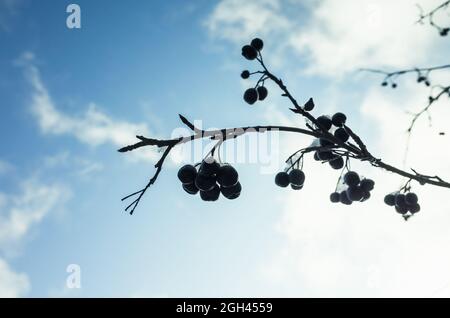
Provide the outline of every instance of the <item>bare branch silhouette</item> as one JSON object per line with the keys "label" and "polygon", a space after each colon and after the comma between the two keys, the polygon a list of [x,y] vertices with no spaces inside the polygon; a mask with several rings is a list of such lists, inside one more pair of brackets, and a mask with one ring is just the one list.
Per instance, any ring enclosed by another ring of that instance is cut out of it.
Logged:
{"label": "bare branch silhouette", "polygon": [[[310,152],[321,153],[330,153],[330,158],[319,158],[318,160],[331,163],[334,159],[345,157],[346,161],[344,169],[348,169],[348,160],[352,159],[369,162],[373,166],[383,169],[408,179],[408,186],[412,179],[423,185],[427,184],[441,187],[450,188],[450,183],[444,181],[439,177],[420,174],[413,170],[409,172],[395,167],[386,163],[371,154],[360,136],[353,131],[345,122],[345,115],[337,112],[329,122],[340,128],[336,130],[333,135],[330,131],[330,127],[326,127],[319,117],[314,117],[309,111],[314,108],[314,102],[311,97],[304,105],[300,105],[290,92],[282,80],[269,71],[263,60],[261,53],[262,41],[258,50],[250,49],[249,53],[243,51],[243,55],[250,60],[256,60],[263,69],[252,73],[245,70],[241,76],[245,78],[254,75],[261,75],[255,87],[246,91],[244,98],[248,103],[252,104],[260,97],[267,95],[267,89],[263,86],[266,80],[272,80],[281,91],[282,95],[287,98],[294,107],[289,110],[305,118],[306,129],[295,127],[271,125],[263,126],[262,125],[212,130],[202,130],[197,128],[185,117],[180,115],[181,122],[194,132],[191,136],[169,139],[156,139],[138,136],[139,141],[133,145],[129,145],[119,149],[119,152],[126,152],[149,146],[165,149],[163,154],[155,166],[156,172],[144,188],[125,197],[122,200],[138,197],[126,207],[126,211],[130,210],[130,215],[134,212],[144,194],[157,179],[162,169],[165,160],[172,149],[178,145],[205,138],[219,141],[209,153],[213,155],[217,147],[227,140],[237,138],[245,134],[254,133],[287,132],[311,136],[320,141],[320,146],[312,146],[298,150],[285,161],[290,165],[287,170],[291,170],[301,165],[305,154]],[[339,129],[346,136],[345,140],[336,133]]]}
{"label": "bare branch silhouette", "polygon": [[434,17],[437,12],[442,11],[450,7],[450,0],[447,0],[439,5],[435,8],[428,12],[424,12],[420,5],[417,5],[420,11],[420,16],[418,20],[417,19],[417,23],[424,24],[427,19],[429,24],[430,25],[438,30],[439,34],[442,36],[447,36],[450,31],[450,27],[446,27],[440,26],[434,21]]}

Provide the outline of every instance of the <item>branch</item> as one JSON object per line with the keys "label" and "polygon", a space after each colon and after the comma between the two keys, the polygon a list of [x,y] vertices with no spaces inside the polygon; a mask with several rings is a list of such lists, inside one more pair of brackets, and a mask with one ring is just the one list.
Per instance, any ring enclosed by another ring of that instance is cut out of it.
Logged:
{"label": "branch", "polygon": [[[271,125],[262,126],[264,125],[228,128],[213,130],[201,130],[195,127],[186,117],[179,115],[182,122],[195,133],[189,136],[170,139],[160,139],[148,138],[141,136],[136,136],[139,140],[137,143],[120,148],[118,152],[124,152],[133,151],[140,148],[148,146],[155,146],[159,148],[167,147],[157,163],[155,164],[156,172],[144,188],[129,195],[123,198],[122,201],[137,196],[135,200],[125,208],[126,212],[130,209],[130,214],[133,214],[137,206],[145,193],[156,181],[162,169],[164,161],[175,146],[199,139],[208,138],[218,141],[208,154],[212,154],[225,140],[237,138],[247,133],[255,132],[260,133],[277,131],[294,133],[306,135],[329,141],[332,145],[325,147],[309,147],[298,151],[289,157],[288,161],[292,159],[297,153],[302,152],[301,156],[292,164],[298,164],[303,159],[303,155],[314,150],[326,148],[347,157],[346,168],[350,157],[364,161],[369,161],[373,166],[381,168],[407,178],[410,180],[415,180],[421,184],[429,184],[446,188],[450,188],[450,183],[444,181],[440,178],[436,176],[432,177],[418,173],[413,169],[413,173],[407,172],[393,166],[385,163],[380,159],[375,158],[368,150],[361,138],[352,129],[345,124],[344,127],[351,139],[355,140],[356,146],[349,141],[343,142],[321,126],[318,121],[305,107],[301,107],[289,91],[281,79],[270,72],[264,63],[259,51],[257,59],[264,70],[251,73],[252,74],[262,74],[256,86],[256,87],[268,79],[272,80],[282,91],[282,95],[288,98],[294,107],[290,109],[304,117],[307,121],[306,125],[307,129],[295,127]],[[313,103],[311,98],[307,103]]]}
{"label": "branch", "polygon": [[439,11],[446,9],[450,4],[450,0],[448,0],[442,3],[432,10],[426,13],[423,10],[418,4],[417,6],[420,11],[420,15],[418,21],[417,19],[416,23],[424,24],[424,20],[428,19],[428,23],[433,27],[436,28],[441,36],[447,36],[450,30],[450,28],[448,27],[443,27],[438,25],[434,20],[434,14],[438,12]]}
{"label": "branch", "polygon": [[409,133],[411,133],[415,123],[420,116],[429,111],[429,108],[442,96],[446,94],[450,97],[450,86],[442,87],[442,86],[438,88],[440,88],[440,92],[435,96],[429,96],[428,102],[426,106],[420,111],[414,114],[413,113],[413,118],[409,127],[407,131]]}

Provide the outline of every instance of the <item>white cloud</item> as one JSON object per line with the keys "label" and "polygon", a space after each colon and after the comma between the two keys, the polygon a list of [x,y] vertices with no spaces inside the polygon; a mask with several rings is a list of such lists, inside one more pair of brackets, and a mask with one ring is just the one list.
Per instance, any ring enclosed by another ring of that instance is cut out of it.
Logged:
{"label": "white cloud", "polygon": [[26,274],[14,272],[4,260],[0,258],[0,298],[12,298],[19,297],[25,295],[29,291],[30,287],[29,279]]}
{"label": "white cloud", "polygon": [[[375,180],[376,186],[369,201],[362,204],[354,204],[349,207],[329,202],[328,196],[334,189],[338,173],[313,161],[307,160],[306,184],[302,191],[289,193],[283,196],[282,218],[277,226],[285,241],[267,263],[262,265],[261,274],[272,287],[273,295],[297,296],[408,297],[450,296],[450,274],[447,269],[450,265],[450,253],[447,253],[450,236],[446,225],[450,222],[450,198],[447,189],[413,183],[413,190],[418,193],[422,211],[406,223],[391,207],[384,205],[383,200],[384,195],[399,188],[404,179],[396,175],[371,167],[367,164],[352,162],[353,169]],[[365,138],[371,151],[386,161],[401,167],[405,142],[405,131],[408,126],[410,118],[404,111],[414,105],[420,106],[424,96],[413,79],[402,82],[402,88],[395,92],[378,87],[373,88],[362,100],[360,120],[374,129],[373,133]],[[448,136],[439,136],[438,132],[446,129],[450,112],[444,100],[433,106],[433,127],[429,127],[426,117],[419,121],[411,145],[407,170],[411,166],[426,174],[438,174],[445,179],[450,180],[450,153],[439,149],[450,141]],[[290,138],[290,148],[294,149],[298,141]]]}
{"label": "white cloud", "polygon": [[[101,111],[96,104],[92,103],[88,106],[86,111],[81,116],[73,116],[65,113],[57,108],[42,80],[38,68],[32,64],[33,57],[32,53],[28,53],[21,58],[26,68],[26,75],[33,89],[31,110],[36,118],[42,132],[48,134],[73,136],[81,142],[91,146],[96,146],[104,144],[108,144],[118,148],[137,142],[136,135],[143,135],[147,136],[151,135],[149,130],[146,124],[135,124],[120,120],[113,119]],[[154,161],[157,157],[155,151],[148,149],[144,149],[133,152],[132,156],[137,159]]]}
{"label": "white cloud", "polygon": [[[338,1],[330,0],[301,2],[284,0],[274,1],[250,1],[222,0],[214,9],[205,23],[208,32],[215,38],[228,40],[233,43],[242,45],[255,36],[261,36],[270,46],[272,52],[268,56],[270,62],[290,67],[292,53],[296,53],[305,59],[303,71],[310,74],[318,74],[333,77],[340,77],[361,67],[408,67],[428,61],[433,54],[430,48],[439,38],[430,27],[415,24],[419,13],[417,7],[409,0],[393,1],[389,0],[369,1],[347,0]],[[430,8],[440,2],[439,0],[429,0],[420,2],[426,8]]]}
{"label": "white cloud", "polygon": [[290,24],[287,18],[281,14],[281,2],[277,0],[254,0],[250,1],[230,0],[223,0],[215,8],[204,24],[212,36],[226,40],[239,43],[248,42],[252,37],[267,35],[276,32],[287,30]]}
{"label": "white cloud", "polygon": [[[22,184],[22,192],[16,195],[0,193],[0,251],[7,253],[12,251],[26,236],[30,231],[31,228],[37,225],[50,213],[67,200],[70,194],[69,190],[63,186],[55,184],[53,185],[45,185],[33,180],[28,180]],[[25,273],[18,273],[14,272],[3,258],[0,258],[0,297],[19,297],[25,295],[30,288],[30,283],[28,277]]]}
{"label": "white cloud", "polygon": [[[352,71],[360,67],[371,66],[386,66],[405,67],[424,62],[429,60],[429,51],[433,41],[432,32],[429,28],[414,24],[418,16],[418,8],[409,0],[392,1],[388,0],[370,1],[344,0],[340,1],[326,0],[321,2],[312,12],[310,22],[296,30],[291,38],[291,43],[294,49],[308,57],[308,71],[315,73],[335,76],[348,71]],[[433,0],[427,4],[440,2]]]}
{"label": "white cloud", "polygon": [[[260,296],[325,296],[426,297],[450,295],[450,253],[447,253],[450,236],[447,225],[450,221],[450,199],[447,189],[413,183],[413,190],[418,193],[422,211],[406,223],[394,210],[383,203],[384,195],[399,188],[406,180],[396,175],[371,167],[367,164],[352,162],[353,169],[375,180],[376,186],[368,202],[346,206],[329,202],[329,194],[333,192],[339,173],[309,158],[306,162],[306,186],[300,191],[281,191],[275,198],[280,204],[281,218],[276,226],[284,241],[260,268],[260,274],[268,287]],[[251,2],[251,6],[259,6],[252,14],[238,15],[242,2],[222,0],[215,8],[208,20],[208,30],[214,37],[227,40],[235,44],[243,44],[256,35],[262,35],[271,48],[282,47],[282,50],[272,51],[269,56],[285,62],[286,70],[292,68],[292,59],[286,59],[287,54],[296,53],[307,60],[307,73],[339,77],[362,66],[396,68],[431,63],[446,56],[440,47],[442,40],[431,27],[415,25],[418,13],[415,3],[407,0],[391,1],[326,0],[306,2],[301,19],[293,19],[288,6],[299,2],[292,1],[276,2],[277,6],[264,16],[271,16],[261,23],[255,15],[268,4]],[[364,138],[373,154],[384,159],[388,163],[401,167],[406,138],[405,132],[411,119],[405,112],[417,110],[426,103],[427,89],[416,84],[414,77],[407,76],[396,90],[375,87],[367,93],[363,90],[333,91],[332,98],[326,98],[331,86],[324,81],[320,96],[313,96],[329,105],[318,105],[324,113],[339,107],[351,115],[349,121],[356,131],[365,130]],[[444,99],[432,107],[433,126],[429,128],[426,114],[417,124],[411,145],[406,170],[412,167],[425,174],[437,174],[450,181],[450,153],[444,149],[449,142],[448,121],[450,117],[449,101]],[[280,141],[280,155],[308,144],[308,139],[283,135]],[[290,120],[271,107],[266,107],[265,115],[272,121],[289,124]],[[433,7],[440,0],[420,1],[425,9]],[[360,109],[342,105],[349,100],[360,103]],[[450,79],[441,74],[433,74],[433,78],[444,83]],[[289,31],[284,26],[272,21],[288,21]],[[446,132],[446,136],[439,136],[440,131]],[[211,30],[210,24],[218,26]]]}
{"label": "white cloud", "polygon": [[55,208],[69,198],[70,192],[66,187],[57,184],[51,185],[45,185],[33,180],[28,180],[23,183],[21,188],[22,193],[18,195],[12,195],[2,194],[5,198],[3,206],[0,206],[1,210],[0,219],[0,249],[5,250],[20,242],[29,231],[32,226],[39,224],[46,215]]}

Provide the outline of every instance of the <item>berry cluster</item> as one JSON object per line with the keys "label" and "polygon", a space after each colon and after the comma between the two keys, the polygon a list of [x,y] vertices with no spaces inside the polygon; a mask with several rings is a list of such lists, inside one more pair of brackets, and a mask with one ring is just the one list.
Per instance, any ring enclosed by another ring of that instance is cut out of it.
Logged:
{"label": "berry cluster", "polygon": [[279,186],[284,188],[288,186],[290,184],[292,189],[297,190],[299,190],[303,188],[304,183],[305,179],[305,175],[303,171],[297,168],[293,168],[288,174],[286,171],[279,172],[275,177],[275,184]]}
{"label": "berry cluster", "polygon": [[[346,122],[346,115],[342,113],[338,112],[331,117],[324,115],[318,117],[317,120],[319,127],[321,130],[333,133],[334,137],[343,143],[347,142],[350,137],[346,130],[344,126]],[[324,161],[329,163],[332,168],[338,170],[344,167],[344,161],[342,157],[334,153],[328,149],[321,150],[316,151],[314,155],[314,159],[318,161]],[[320,146],[326,148],[330,148],[335,146],[334,143],[326,139],[321,138],[319,141]]]}
{"label": "berry cluster", "polygon": [[[250,88],[245,91],[243,97],[248,104],[253,105],[257,101],[263,101],[268,95],[268,91],[266,87],[264,87],[264,80],[259,80],[255,88]],[[246,45],[242,47],[242,54],[245,58],[249,60],[253,60],[257,58],[259,53],[262,49],[264,45],[262,39],[256,38],[251,41],[250,45]],[[248,70],[244,70],[241,74],[241,78],[248,79],[252,74]]]}
{"label": "berry cluster", "polygon": [[414,193],[408,190],[405,194],[400,191],[393,193],[387,194],[384,198],[385,203],[390,206],[394,206],[396,211],[401,214],[407,219],[414,214],[420,211],[420,206],[418,202],[418,196]]}
{"label": "berry cluster", "polygon": [[335,203],[339,202],[346,205],[349,205],[356,201],[359,202],[363,202],[369,199],[371,195],[370,193],[374,188],[375,184],[373,180],[365,178],[361,179],[357,172],[352,171],[348,171],[343,178],[343,182],[347,187],[346,189],[340,192],[335,192],[331,193],[330,198],[331,202]]}
{"label": "berry cluster", "polygon": [[183,189],[188,193],[195,196],[200,191],[200,196],[203,201],[214,201],[218,200],[220,193],[228,199],[235,199],[239,197],[242,189],[240,182],[238,180],[238,173],[231,165],[227,164],[221,165],[211,157],[202,161],[197,172],[196,166],[186,165],[180,168],[178,172],[178,177],[182,184]]}

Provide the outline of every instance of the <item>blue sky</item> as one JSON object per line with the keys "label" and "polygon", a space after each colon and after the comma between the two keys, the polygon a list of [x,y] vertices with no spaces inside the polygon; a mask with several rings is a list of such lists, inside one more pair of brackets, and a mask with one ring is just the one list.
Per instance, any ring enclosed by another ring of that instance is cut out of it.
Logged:
{"label": "blue sky", "polygon": [[[249,84],[238,77],[242,69],[257,67],[240,57],[240,47],[258,35],[266,41],[263,53],[269,66],[283,78],[300,101],[313,96],[321,113],[345,110],[353,126],[382,157],[401,165],[404,128],[409,119],[404,111],[420,107],[428,92],[414,84],[414,78],[406,79],[398,91],[379,88],[379,78],[354,72],[361,66],[392,68],[445,62],[449,48],[430,27],[414,25],[417,9],[407,1],[358,2],[308,1],[135,1],[130,4],[117,1],[76,1],[81,8],[82,28],[69,30],[66,26],[66,6],[73,1],[0,0],[0,91],[2,111],[0,133],[0,296],[123,296],[127,297],[242,296],[419,295],[450,292],[443,282],[450,279],[444,268],[450,264],[450,257],[438,251],[449,238],[444,228],[439,231],[442,219],[449,220],[439,204],[432,204],[443,192],[433,190],[422,194],[434,216],[418,220],[407,228],[401,218],[381,204],[382,196],[399,185],[402,179],[355,164],[363,174],[379,177],[379,193],[363,207],[337,208],[327,201],[338,176],[309,159],[307,178],[312,181],[304,192],[283,191],[273,185],[273,176],[287,155],[311,141],[304,137],[284,136],[270,151],[277,167],[273,173],[264,173],[256,163],[236,162],[244,189],[239,199],[208,204],[184,193],[175,177],[180,162],[171,158],[154,187],[146,194],[133,217],[125,213],[120,198],[144,185],[152,173],[157,153],[120,154],[115,150],[132,141],[135,134],[168,137],[180,126],[179,112],[193,120],[203,120],[204,128],[263,124],[303,125],[303,121],[290,115],[287,103],[270,84],[268,100],[250,108],[242,99],[242,93]],[[436,131],[446,128],[445,113],[441,106],[431,129],[424,119],[408,164],[429,170],[433,154],[424,154],[420,145],[448,142],[447,136],[436,140]],[[67,265],[78,264],[81,269],[81,289],[66,288]],[[405,264],[417,264],[410,269],[419,277],[417,286],[408,286],[409,270],[392,270],[392,264]],[[420,251],[437,265],[426,266],[416,259]],[[442,159],[432,167],[450,175]],[[345,12],[353,13],[355,27],[349,24]],[[426,279],[429,267],[435,271],[436,278]],[[423,1],[424,7],[432,7],[437,1]],[[420,243],[408,245],[410,236]],[[438,80],[448,80],[444,73]]]}

